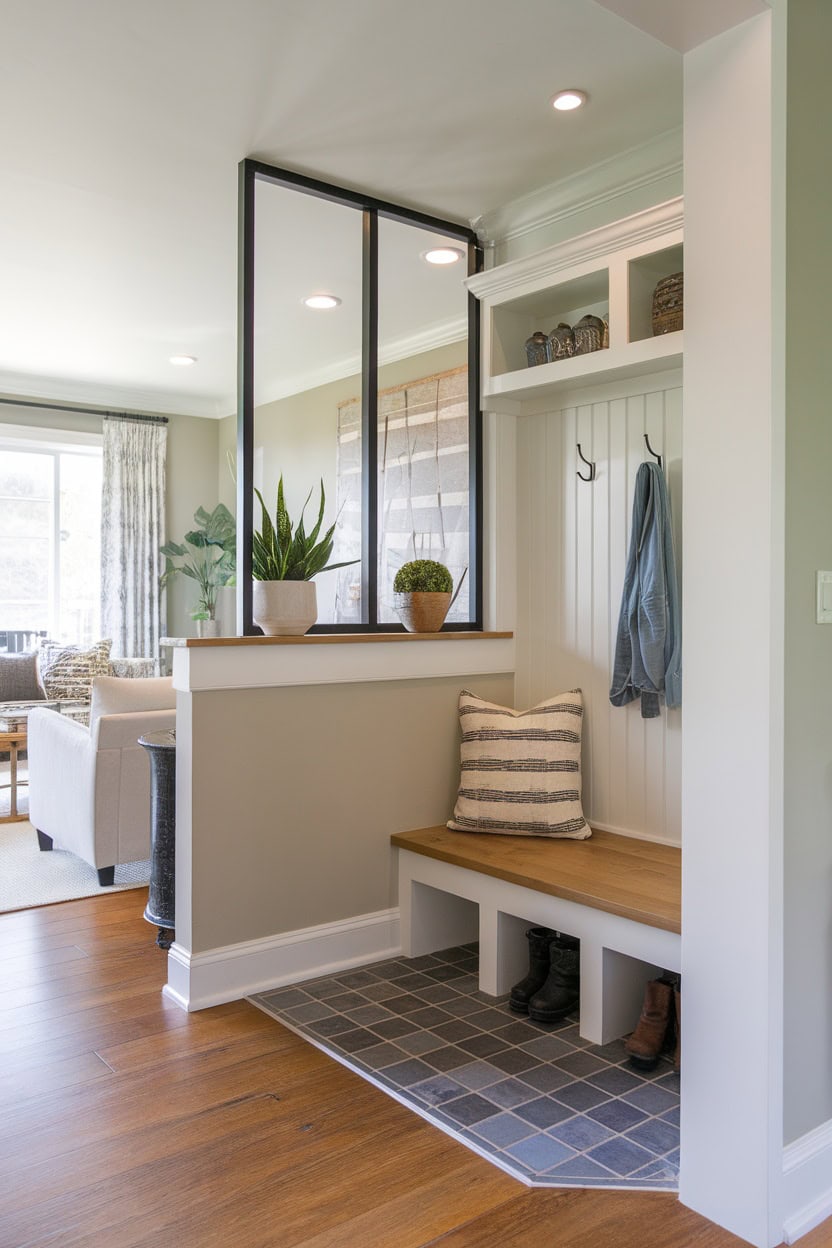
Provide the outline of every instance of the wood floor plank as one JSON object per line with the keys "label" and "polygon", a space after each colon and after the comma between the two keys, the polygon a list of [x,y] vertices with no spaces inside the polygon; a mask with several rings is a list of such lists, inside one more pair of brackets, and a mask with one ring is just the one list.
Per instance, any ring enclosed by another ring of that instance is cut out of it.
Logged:
{"label": "wood floor plank", "polygon": [[60,943],[47,948],[26,948],[0,947],[0,983],[4,983],[7,975],[14,975],[18,973],[26,973],[66,962],[82,960],[89,957],[88,953],[76,944]]}
{"label": "wood floor plank", "polygon": [[195,1055],[172,1064],[165,1072],[163,1097],[159,1093],[159,1071],[145,1071],[91,1090],[83,1086],[65,1089],[21,1107],[12,1106],[4,1115],[4,1131],[0,1139],[0,1175],[18,1167],[22,1149],[48,1158],[79,1148],[86,1148],[141,1126],[152,1112],[154,1122],[161,1125],[196,1113],[209,1112],[242,1096],[273,1095],[285,1097],[294,1086],[307,1080],[320,1055],[308,1045],[287,1047],[287,1041],[277,1032],[274,1041],[284,1047],[270,1050],[267,1055],[239,1063],[231,1046]]}
{"label": "wood floor plank", "polygon": [[246,1011],[220,1018],[196,1018],[190,1027],[173,1029],[161,1034],[157,1032],[148,1037],[133,1038],[126,1042],[100,1046],[96,1052],[117,1073],[124,1074],[157,1067],[160,1062],[166,1063],[215,1049],[238,1037],[256,1034],[258,1030],[274,1033],[273,1021],[263,1014],[259,1024]]}
{"label": "wood floor plank", "polygon": [[516,1196],[517,1185],[493,1166],[491,1174],[485,1173],[475,1158],[431,1180],[406,1191],[394,1187],[383,1202],[322,1231],[313,1230],[311,1237],[298,1241],[296,1248],[385,1248],[394,1243],[398,1248],[418,1248],[438,1240],[470,1218],[473,1208],[480,1218]]}
{"label": "wood floor plank", "polygon": [[[244,1131],[260,1133],[272,1112],[272,1098],[266,1093],[237,1098],[165,1123],[147,1121],[129,1130],[122,1130],[119,1123],[113,1133],[84,1148],[73,1148],[70,1140],[64,1152],[43,1157],[37,1149],[27,1151],[3,1167],[3,1180],[0,1184],[0,1216],[39,1204],[45,1191],[56,1197],[72,1194],[98,1182],[103,1174],[112,1176],[193,1146],[197,1150],[216,1136],[233,1142],[235,1136]],[[268,1055],[279,1055],[279,1037],[261,1033],[233,1047],[240,1063]]]}
{"label": "wood floor plank", "polygon": [[[243,1001],[188,1016],[160,994],[167,966],[140,911],[141,893],[120,893],[0,917],[0,989],[9,974],[16,984],[0,1000],[0,1248],[142,1248],[163,1243],[185,1248],[522,1248],[737,1248],[739,1241],[681,1206],[672,1193],[527,1189]],[[832,1248],[831,1223],[803,1239],[806,1248]],[[84,959],[60,952],[78,946]]]}
{"label": "wood floor plank", "polygon": [[151,1045],[169,1031],[189,1028],[187,1016],[179,1009],[161,1011],[148,1008],[147,1001],[144,1010],[132,1016],[123,1016],[106,1023],[96,1011],[72,1015],[59,1031],[51,1022],[30,1025],[17,1032],[0,1033],[0,1071],[7,1074],[39,1067],[46,1059],[50,1061],[61,1060],[86,1052],[100,1052],[102,1056],[109,1050],[124,1044],[140,1044],[146,1041]]}
{"label": "wood floor plank", "polygon": [[172,1002],[160,997],[157,980],[149,980],[136,983],[120,984],[26,1006],[19,1006],[0,1015],[0,1052],[16,1047],[16,1041],[41,1033],[44,1037],[69,1034],[94,1022],[103,1026],[116,1020],[137,1017],[146,1011],[150,1000],[156,1001],[161,1009],[172,1016],[182,1014],[181,1009]]}
{"label": "wood floor plank", "polygon": [[22,1101],[35,1097],[42,1097],[55,1091],[100,1079],[112,1078],[113,1072],[106,1062],[93,1052],[88,1051],[68,1057],[54,1059],[45,1051],[42,1062],[23,1070],[5,1071],[0,1075],[0,1113],[5,1119],[11,1107]]}
{"label": "wood floor plank", "polygon": [[442,1238],[442,1248],[529,1248],[530,1243],[539,1248],[646,1248],[747,1248],[746,1243],[684,1207],[673,1194],[585,1189],[581,1191],[538,1190],[525,1193],[502,1205],[486,1218],[477,1217]]}

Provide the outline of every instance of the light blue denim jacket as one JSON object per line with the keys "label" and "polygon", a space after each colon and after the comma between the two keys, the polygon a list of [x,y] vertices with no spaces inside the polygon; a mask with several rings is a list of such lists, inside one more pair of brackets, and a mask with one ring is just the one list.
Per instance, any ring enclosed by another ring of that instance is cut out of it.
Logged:
{"label": "light blue denim jacket", "polygon": [[656,462],[645,462],[640,465],[635,480],[631,541],[626,569],[618,627],[610,699],[612,705],[623,706],[640,696],[642,718],[658,717],[660,708],[659,695],[663,693],[668,708],[681,705],[681,621],[668,497],[663,471]]}

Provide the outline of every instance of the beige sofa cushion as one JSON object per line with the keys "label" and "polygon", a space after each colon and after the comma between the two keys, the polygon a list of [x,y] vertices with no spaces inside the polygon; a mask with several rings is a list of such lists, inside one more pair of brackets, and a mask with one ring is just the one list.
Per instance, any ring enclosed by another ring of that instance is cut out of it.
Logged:
{"label": "beige sofa cushion", "polygon": [[175,709],[176,697],[171,677],[154,677],[139,679],[122,677],[98,676],[93,680],[91,697],[90,718],[91,731],[101,716],[133,712]]}

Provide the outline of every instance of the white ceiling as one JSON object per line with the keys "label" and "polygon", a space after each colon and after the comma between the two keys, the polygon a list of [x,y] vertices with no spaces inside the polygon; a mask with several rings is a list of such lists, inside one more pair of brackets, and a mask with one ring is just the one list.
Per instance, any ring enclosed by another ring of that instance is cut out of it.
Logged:
{"label": "white ceiling", "polygon": [[[681,122],[681,55],[591,0],[229,0],[0,0],[0,114],[3,118],[0,181],[0,392],[124,407],[222,416],[235,407],[236,261],[237,161],[252,156],[463,222],[665,132]],[[299,374],[316,359],[297,355],[315,336],[293,296],[278,340],[297,334],[292,358]],[[557,115],[547,105],[552,93],[563,86],[581,86],[591,97],[581,114]],[[294,255],[316,256],[311,220],[291,238]],[[178,351],[200,358],[192,369],[175,369],[167,358]],[[456,316],[459,284],[446,296]],[[449,319],[442,302],[433,320]],[[260,354],[264,378],[271,364]]]}

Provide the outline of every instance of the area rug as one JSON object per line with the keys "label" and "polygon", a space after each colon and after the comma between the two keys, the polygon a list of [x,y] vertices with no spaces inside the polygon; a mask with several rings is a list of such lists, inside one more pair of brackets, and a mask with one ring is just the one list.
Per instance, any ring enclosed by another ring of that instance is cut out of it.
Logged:
{"label": "area rug", "polygon": [[109,888],[99,887],[96,869],[73,854],[57,849],[47,852],[39,851],[35,828],[27,821],[0,824],[0,912],[30,908],[83,897],[105,894],[147,885],[150,875],[150,862],[146,861],[115,866],[115,885]]}
{"label": "area rug", "polygon": [[531,1185],[677,1190],[679,1161],[679,1077],[665,1058],[650,1075],[631,1069],[621,1039],[605,1046],[590,1045],[579,1037],[576,1015],[553,1025],[537,1024],[509,1010],[506,997],[495,999],[478,991],[476,944],[414,959],[398,959],[252,996],[255,1005],[503,1170]]}

